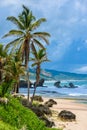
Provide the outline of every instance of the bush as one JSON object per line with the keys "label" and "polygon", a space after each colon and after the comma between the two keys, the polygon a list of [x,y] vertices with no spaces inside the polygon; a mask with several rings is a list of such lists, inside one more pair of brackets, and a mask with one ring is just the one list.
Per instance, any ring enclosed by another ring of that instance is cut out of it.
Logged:
{"label": "bush", "polygon": [[[7,105],[0,104],[0,120],[4,121],[2,122],[4,123],[0,123],[0,130],[58,130],[56,129],[50,129],[45,127],[45,123],[38,118],[30,109],[26,108],[20,104],[19,100],[16,99],[11,97],[11,99],[9,99],[9,101]],[[5,129],[4,126],[7,126]]]}
{"label": "bush", "polygon": [[0,121],[0,130],[19,130],[17,128],[13,127],[12,126],[8,124],[3,122],[4,121]]}

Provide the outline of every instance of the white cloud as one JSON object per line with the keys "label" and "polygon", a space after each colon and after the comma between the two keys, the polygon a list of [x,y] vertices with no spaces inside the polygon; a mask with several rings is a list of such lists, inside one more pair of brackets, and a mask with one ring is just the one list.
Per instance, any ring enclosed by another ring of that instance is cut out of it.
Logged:
{"label": "white cloud", "polygon": [[74,70],[76,71],[74,72],[83,73],[87,73],[87,66],[83,66]]}

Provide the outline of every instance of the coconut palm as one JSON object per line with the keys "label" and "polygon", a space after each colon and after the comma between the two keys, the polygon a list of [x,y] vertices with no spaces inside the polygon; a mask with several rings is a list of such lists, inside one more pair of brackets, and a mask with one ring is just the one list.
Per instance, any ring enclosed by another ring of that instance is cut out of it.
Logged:
{"label": "coconut palm", "polygon": [[25,67],[21,65],[21,62],[20,61],[14,62],[16,61],[12,59],[9,61],[8,62],[4,67],[3,69],[4,71],[5,82],[7,82],[12,79],[13,79],[15,83],[14,92],[17,92],[18,94],[19,90],[19,83],[20,77],[21,75],[25,75]]}
{"label": "coconut palm", "polygon": [[[14,30],[8,31],[10,32],[3,37],[13,36],[17,36],[17,38],[9,43],[7,44],[6,48],[11,47],[12,47],[12,53],[13,51],[13,50],[18,48],[21,53],[22,59],[24,62],[25,60],[25,64],[27,71],[29,71],[28,69],[28,65],[30,53],[30,48],[32,41],[35,45],[36,44],[41,47],[44,48],[44,47],[41,43],[40,41],[42,40],[48,44],[49,42],[48,43],[48,38],[50,35],[49,33],[45,32],[35,32],[35,31],[41,24],[41,23],[46,21],[46,19],[44,18],[40,18],[39,20],[35,20],[37,19],[33,16],[32,11],[31,11],[26,7],[23,4],[23,10],[21,14],[19,14],[18,18],[17,18],[13,16],[7,18],[7,20],[11,21],[13,23],[17,26],[17,29],[12,29]],[[29,81],[28,83],[28,102],[29,100]],[[28,82],[29,80],[29,74],[28,76]]]}
{"label": "coconut palm", "polygon": [[32,47],[33,53],[32,51],[33,58],[31,58],[31,60],[33,63],[32,62],[32,67],[36,66],[36,82],[34,88],[33,96],[32,97],[31,101],[32,103],[35,95],[36,89],[36,88],[38,85],[40,78],[41,64],[44,62],[50,61],[47,59],[46,50],[44,49],[35,50],[37,49],[35,47],[32,42]]}

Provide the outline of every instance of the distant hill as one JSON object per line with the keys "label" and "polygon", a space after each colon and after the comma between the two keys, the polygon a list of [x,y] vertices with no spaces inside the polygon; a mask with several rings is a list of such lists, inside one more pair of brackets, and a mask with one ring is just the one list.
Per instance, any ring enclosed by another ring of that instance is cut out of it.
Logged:
{"label": "distant hill", "polygon": [[[44,78],[46,80],[66,80],[64,79],[70,80],[74,80],[72,79],[77,80],[84,80],[82,79],[86,80],[87,78],[87,74],[80,74],[67,72],[57,71],[56,70],[44,69],[45,70],[41,70],[41,76],[40,74],[41,78]],[[31,79],[35,79],[35,69],[30,69],[30,77]]]}

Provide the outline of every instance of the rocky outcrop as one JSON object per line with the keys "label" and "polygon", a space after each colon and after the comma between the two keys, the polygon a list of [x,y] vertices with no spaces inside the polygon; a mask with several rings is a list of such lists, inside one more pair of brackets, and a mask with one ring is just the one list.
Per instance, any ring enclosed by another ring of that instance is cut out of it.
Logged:
{"label": "rocky outcrop", "polygon": [[55,123],[49,119],[45,116],[43,116],[39,118],[44,121],[46,126],[46,127],[50,127],[55,126]]}
{"label": "rocky outcrop", "polygon": [[[41,96],[35,95],[34,98],[35,101],[43,102],[43,100]],[[32,100],[32,97],[31,98]]]}
{"label": "rocky outcrop", "polygon": [[[40,79],[38,85],[37,83],[37,87],[39,87],[43,86],[45,80],[44,79]],[[36,82],[34,82],[34,87],[36,84]]]}
{"label": "rocky outcrop", "polygon": [[46,106],[51,107],[55,104],[57,104],[57,102],[52,99],[49,99],[48,101],[44,103]]}
{"label": "rocky outcrop", "polygon": [[63,87],[59,84],[62,82],[58,81],[54,83],[54,87],[55,86],[59,88]]}
{"label": "rocky outcrop", "polygon": [[[21,80],[20,81],[19,85],[21,89],[22,88],[27,88],[28,86],[27,81]],[[30,80],[30,86],[32,89],[33,84]]]}
{"label": "rocky outcrop", "polygon": [[75,86],[71,81],[69,84],[69,88],[77,88],[77,86]]}
{"label": "rocky outcrop", "polygon": [[63,120],[66,120],[71,121],[76,120],[76,115],[73,113],[69,111],[65,110],[61,111],[58,115],[59,118]]}
{"label": "rocky outcrop", "polygon": [[52,115],[51,110],[49,109],[50,108],[44,105],[41,104],[37,106],[35,105],[31,106],[30,108],[38,117],[39,115],[39,117],[44,115],[44,114],[48,115]]}
{"label": "rocky outcrop", "polygon": [[54,87],[55,86],[59,88],[77,88],[79,86],[75,86],[71,81],[69,84],[69,85],[60,86],[62,85],[60,85],[61,83],[62,82],[58,81],[54,83]]}

